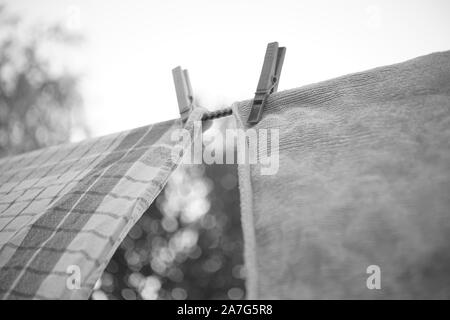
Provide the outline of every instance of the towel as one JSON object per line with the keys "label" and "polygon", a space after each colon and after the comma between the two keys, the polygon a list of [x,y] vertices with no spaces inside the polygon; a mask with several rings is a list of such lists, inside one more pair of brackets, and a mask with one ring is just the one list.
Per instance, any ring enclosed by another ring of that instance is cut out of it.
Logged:
{"label": "towel", "polygon": [[78,143],[56,146],[17,156],[0,160],[0,296],[4,299],[87,299],[115,250],[131,228],[158,195],[186,149],[191,147],[188,140],[174,141],[171,136],[174,130],[185,128],[191,135],[191,140],[195,139],[193,122],[201,119],[203,111],[200,107],[191,113],[186,125],[177,119]]}
{"label": "towel", "polygon": [[402,63],[353,74],[296,89],[273,94],[269,97],[261,122],[251,128],[246,122],[252,101],[238,102],[232,107],[240,129],[257,131],[275,129],[279,131],[279,145],[272,150],[279,153],[279,166],[276,174],[261,174],[262,163],[240,165],[239,170],[247,275],[247,291],[249,299],[446,299],[450,297],[450,138],[450,52],[441,52],[421,57]]}

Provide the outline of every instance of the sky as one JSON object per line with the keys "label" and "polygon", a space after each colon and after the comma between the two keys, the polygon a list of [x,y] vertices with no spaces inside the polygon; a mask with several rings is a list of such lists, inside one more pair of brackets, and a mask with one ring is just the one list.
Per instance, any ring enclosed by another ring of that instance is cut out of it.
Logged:
{"label": "sky", "polygon": [[287,0],[267,1],[229,0],[225,1],[203,0],[167,0],[163,1],[145,0],[38,0],[2,0],[10,10],[31,21],[50,23],[59,21],[72,30],[84,35],[86,42],[69,54],[56,57],[69,69],[82,75],[81,89],[87,121],[95,137],[179,117],[171,70],[178,65],[188,69],[194,93],[200,105],[211,110],[253,97],[259,77],[267,43],[276,41],[287,49],[278,91],[294,88],[354,72],[403,61],[432,52],[450,50],[450,0],[389,0],[385,1],[365,0]]}

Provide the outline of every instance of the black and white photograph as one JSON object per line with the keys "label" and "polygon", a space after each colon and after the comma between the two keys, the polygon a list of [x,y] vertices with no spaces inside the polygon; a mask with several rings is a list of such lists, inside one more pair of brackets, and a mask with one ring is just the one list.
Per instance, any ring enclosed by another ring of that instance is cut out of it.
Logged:
{"label": "black and white photograph", "polygon": [[0,0],[0,298],[4,300],[158,300],[150,303],[175,319],[254,316],[268,319],[282,314],[278,300],[450,300],[450,0],[230,0],[226,1],[204,0]]}

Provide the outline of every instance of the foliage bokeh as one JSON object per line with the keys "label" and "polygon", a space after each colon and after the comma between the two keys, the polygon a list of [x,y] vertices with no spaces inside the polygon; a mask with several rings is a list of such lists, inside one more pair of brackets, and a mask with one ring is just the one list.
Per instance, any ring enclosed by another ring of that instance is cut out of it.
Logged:
{"label": "foliage bokeh", "polygon": [[62,48],[78,45],[82,42],[82,37],[67,30],[59,24],[47,25],[40,24],[28,26],[17,16],[7,11],[4,5],[0,5],[0,157],[24,152],[52,145],[69,141],[74,132],[79,132],[82,139],[89,136],[89,131],[83,120],[82,100],[79,90],[79,77],[70,72],[63,70],[55,70],[55,63],[47,52],[55,52]]}

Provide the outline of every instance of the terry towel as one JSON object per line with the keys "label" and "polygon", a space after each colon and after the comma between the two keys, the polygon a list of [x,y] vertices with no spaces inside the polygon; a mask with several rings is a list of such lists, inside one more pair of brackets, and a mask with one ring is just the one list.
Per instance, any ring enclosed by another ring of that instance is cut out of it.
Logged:
{"label": "terry towel", "polygon": [[[262,121],[250,128],[246,122],[252,101],[234,104],[234,113],[241,129],[279,129],[279,169],[275,175],[261,175],[261,165],[241,165],[239,169],[249,298],[274,299],[351,299],[450,298],[450,51],[420,57],[406,62],[354,74],[288,91],[272,94],[265,108]],[[380,280],[379,287],[374,285],[372,274]]]}

